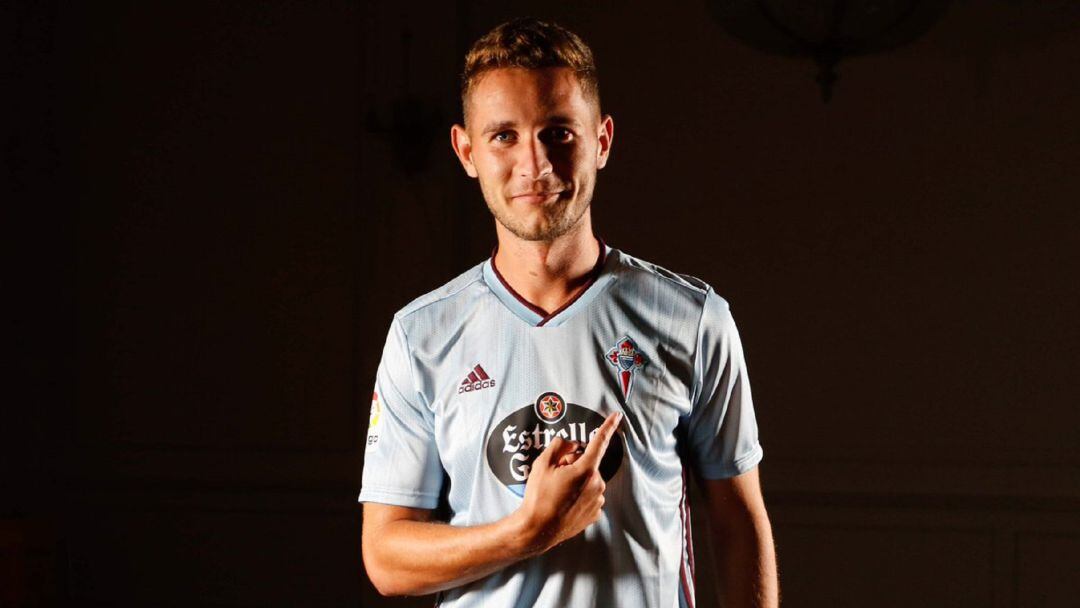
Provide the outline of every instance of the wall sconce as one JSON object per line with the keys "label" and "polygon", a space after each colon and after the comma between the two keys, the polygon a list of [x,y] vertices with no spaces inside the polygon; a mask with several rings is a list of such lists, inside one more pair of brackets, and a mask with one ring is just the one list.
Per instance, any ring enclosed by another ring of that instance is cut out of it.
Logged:
{"label": "wall sconce", "polygon": [[823,101],[829,103],[838,77],[836,66],[843,58],[884,52],[910,43],[925,34],[941,16],[949,4],[949,0],[711,0],[710,8],[715,19],[725,31],[740,42],[766,53],[810,58],[817,63],[819,70],[816,79],[820,87]]}

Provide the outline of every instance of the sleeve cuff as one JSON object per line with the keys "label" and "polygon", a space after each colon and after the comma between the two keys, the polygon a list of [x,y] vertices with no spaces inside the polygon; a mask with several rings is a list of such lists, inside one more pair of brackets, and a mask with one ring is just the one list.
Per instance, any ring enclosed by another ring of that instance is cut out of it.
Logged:
{"label": "sleeve cuff", "polygon": [[701,477],[707,479],[723,479],[743,474],[751,470],[759,464],[763,457],[763,448],[759,443],[751,452],[739,458],[732,463],[698,463],[698,472]]}
{"label": "sleeve cuff", "polygon": [[438,495],[433,493],[406,491],[384,488],[373,488],[363,487],[357,501],[363,503],[368,502],[413,508],[434,509],[438,504]]}

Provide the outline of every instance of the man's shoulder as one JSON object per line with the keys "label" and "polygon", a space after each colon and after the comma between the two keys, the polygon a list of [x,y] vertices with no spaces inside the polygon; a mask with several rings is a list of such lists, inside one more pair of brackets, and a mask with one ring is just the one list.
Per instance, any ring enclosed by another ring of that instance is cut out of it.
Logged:
{"label": "man's shoulder", "polygon": [[673,271],[652,262],[647,261],[629,254],[623,251],[619,251],[619,262],[624,274],[633,281],[651,281],[656,283],[666,290],[687,297],[702,306],[711,292],[713,298],[717,298],[726,306],[726,300],[719,296],[709,283],[693,275]]}
{"label": "man's shoulder", "polygon": [[453,279],[438,287],[414,299],[396,312],[394,316],[399,319],[405,319],[435,308],[455,305],[472,285],[483,282],[483,262],[479,262]]}

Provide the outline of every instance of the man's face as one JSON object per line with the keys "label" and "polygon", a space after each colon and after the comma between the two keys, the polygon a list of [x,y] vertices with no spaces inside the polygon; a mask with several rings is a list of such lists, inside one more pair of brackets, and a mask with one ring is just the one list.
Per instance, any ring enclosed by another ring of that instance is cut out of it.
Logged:
{"label": "man's face", "polygon": [[452,143],[468,175],[478,178],[486,203],[500,225],[521,239],[532,241],[552,241],[577,226],[589,209],[597,171],[605,165],[611,145],[613,126],[610,116],[601,119],[597,106],[585,97],[573,71],[568,68],[548,68],[536,70],[508,68],[492,70],[484,75],[468,97],[468,128],[455,125],[452,131]]}

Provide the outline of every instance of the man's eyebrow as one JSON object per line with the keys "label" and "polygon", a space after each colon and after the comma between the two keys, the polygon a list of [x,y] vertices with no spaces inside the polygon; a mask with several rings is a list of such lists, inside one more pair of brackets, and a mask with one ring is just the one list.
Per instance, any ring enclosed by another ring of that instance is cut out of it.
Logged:
{"label": "man's eyebrow", "polygon": [[[482,135],[490,134],[517,127],[517,123],[511,120],[506,120],[490,123],[481,131]],[[581,128],[581,123],[571,117],[560,115],[553,115],[546,118],[545,123],[562,126],[571,126]]]}
{"label": "man's eyebrow", "polygon": [[515,127],[516,123],[513,121],[499,121],[501,122],[490,123],[480,132],[484,135],[491,133],[498,132]]}
{"label": "man's eyebrow", "polygon": [[559,115],[556,115],[548,117],[547,122],[553,124],[564,126],[569,126],[580,127],[581,125],[578,121],[570,117]]}

